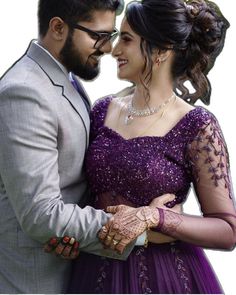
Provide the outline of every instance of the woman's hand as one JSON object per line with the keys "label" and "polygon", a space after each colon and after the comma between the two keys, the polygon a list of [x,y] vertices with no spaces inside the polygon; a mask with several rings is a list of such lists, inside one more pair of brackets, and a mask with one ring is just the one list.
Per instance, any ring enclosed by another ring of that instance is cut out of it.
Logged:
{"label": "woman's hand", "polygon": [[[103,226],[98,235],[100,240],[106,248],[109,248],[115,250],[119,253],[123,252],[126,246],[134,240],[141,234],[146,230],[157,226],[159,222],[159,213],[157,207],[166,209],[165,204],[175,199],[175,195],[171,194],[166,194],[156,198],[151,202],[149,206],[134,208],[127,206],[123,205],[113,206],[107,208],[107,212],[115,214],[108,222],[105,226]],[[181,205],[177,205],[170,210],[181,214]],[[173,238],[167,237],[169,236],[159,235],[164,241],[173,241]],[[152,240],[154,235],[150,235]]]}
{"label": "woman's hand", "polygon": [[173,194],[164,194],[164,195],[157,197],[154,199],[152,201],[149,205],[150,206],[158,208],[167,209],[176,213],[182,214],[182,204],[176,204],[174,207],[170,208],[169,207],[167,208],[166,205],[167,204],[175,199],[177,197]]}
{"label": "woman's hand", "polygon": [[51,253],[61,257],[65,259],[76,259],[79,255],[79,243],[72,237],[64,236],[66,237],[61,238],[57,238],[55,237],[50,239],[44,246],[44,251],[47,253]]}
{"label": "woman's hand", "polygon": [[[152,231],[154,230],[148,230],[147,233],[148,242],[155,243],[155,244],[170,243],[175,241],[177,240],[168,235],[166,235],[160,232]],[[152,200],[152,201],[150,204],[150,206],[158,207],[163,209],[167,209],[167,208],[165,205],[166,204],[174,200],[176,196],[173,194],[165,194],[163,195]],[[180,204],[178,204],[173,207],[168,209],[170,211],[181,214],[182,212],[182,205]]]}
{"label": "woman's hand", "polygon": [[100,231],[98,235],[100,240],[105,246],[106,248],[110,248],[116,251],[121,254],[124,250],[126,246],[134,240],[147,229],[152,227],[156,227],[159,222],[159,214],[158,210],[154,207],[149,206],[145,206],[137,208],[130,207],[125,205],[119,205],[117,206],[112,206],[107,208],[107,212],[114,214],[114,215]]}

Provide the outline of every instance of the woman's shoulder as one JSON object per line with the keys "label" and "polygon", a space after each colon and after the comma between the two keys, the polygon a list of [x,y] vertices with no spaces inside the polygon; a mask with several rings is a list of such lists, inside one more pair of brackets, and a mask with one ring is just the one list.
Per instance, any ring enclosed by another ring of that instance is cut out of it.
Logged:
{"label": "woman's shoulder", "polygon": [[93,103],[92,111],[96,111],[105,108],[103,107],[107,107],[113,98],[113,95],[109,95],[105,96],[96,100],[94,104]]}
{"label": "woman's shoulder", "polygon": [[202,106],[191,105],[181,99],[179,99],[177,108],[179,113],[181,117],[186,118],[186,122],[200,127],[203,125],[207,124],[211,121],[216,121],[216,118],[213,113],[212,114],[209,110]]}
{"label": "woman's shoulder", "polygon": [[126,105],[130,98],[130,96],[133,92],[133,87],[128,87],[124,89],[115,94],[113,94],[107,95],[95,101],[94,105],[93,105],[91,113],[96,115],[96,113],[102,113],[106,114],[108,109],[108,107],[115,108],[119,108],[124,105]]}
{"label": "woman's shoulder", "polygon": [[195,107],[189,114],[190,121],[195,125],[196,129],[198,128],[202,129],[201,128],[210,124],[218,124],[218,122],[214,114],[209,110],[202,106],[195,106]]}
{"label": "woman's shoulder", "polygon": [[206,129],[207,127],[215,129],[215,128],[220,129],[220,127],[216,118],[214,114],[209,111],[209,110],[202,106],[196,106],[190,105],[186,102],[182,102],[180,101],[178,105],[177,110],[179,113],[179,117],[181,117],[181,119],[178,126],[181,130],[181,134],[185,134],[188,138],[193,138],[202,130]]}

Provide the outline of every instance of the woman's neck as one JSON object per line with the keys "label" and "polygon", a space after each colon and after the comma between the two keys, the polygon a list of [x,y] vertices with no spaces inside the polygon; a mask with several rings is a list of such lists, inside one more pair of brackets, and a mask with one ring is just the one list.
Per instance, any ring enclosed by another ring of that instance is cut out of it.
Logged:
{"label": "woman's neck", "polygon": [[[150,84],[147,89],[146,90],[142,83],[137,84],[133,95],[133,104],[136,109],[144,109],[148,107],[152,108],[153,107],[157,107],[163,103],[173,95],[173,87],[172,82],[168,81],[169,80],[159,82],[159,83],[153,79],[152,80]],[[148,98],[148,94],[147,90],[148,88],[149,94],[150,95]]]}

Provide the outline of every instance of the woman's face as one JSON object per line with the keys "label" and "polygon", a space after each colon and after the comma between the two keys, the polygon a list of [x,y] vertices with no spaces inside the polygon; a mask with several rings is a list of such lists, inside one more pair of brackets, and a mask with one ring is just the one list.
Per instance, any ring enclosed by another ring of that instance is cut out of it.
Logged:
{"label": "woman's face", "polygon": [[143,74],[142,72],[144,68],[145,62],[144,58],[141,52],[140,46],[141,40],[140,36],[135,33],[130,27],[125,17],[122,22],[120,32],[120,36],[118,42],[114,48],[112,54],[117,60],[118,66],[118,78],[126,80],[136,83],[135,84],[139,83],[141,78]]}

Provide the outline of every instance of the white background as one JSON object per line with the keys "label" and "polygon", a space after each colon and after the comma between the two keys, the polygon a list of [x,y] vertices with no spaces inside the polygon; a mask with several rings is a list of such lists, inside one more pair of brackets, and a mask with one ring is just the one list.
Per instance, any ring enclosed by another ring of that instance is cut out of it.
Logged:
{"label": "white background", "polygon": [[[219,121],[223,130],[224,135],[227,142],[230,155],[231,165],[231,171],[234,187],[236,184],[236,138],[235,134],[236,122],[235,102],[236,98],[235,94],[236,44],[236,19],[234,11],[234,0],[215,0],[231,24],[231,28],[229,29],[224,50],[218,59],[213,70],[209,75],[212,86],[211,106],[207,108],[215,114]],[[0,0],[0,35],[1,39],[0,52],[0,76],[4,73],[7,68],[24,53],[31,39],[37,38],[37,0]],[[130,84],[118,80],[116,76],[116,62],[109,56],[105,56],[102,62],[101,73],[96,81],[84,83],[87,91],[93,101],[107,94],[113,93]],[[214,251],[206,250],[207,254],[224,289],[226,294],[236,294],[236,282],[235,278],[236,258],[236,252]],[[185,210],[189,213],[198,213],[198,206],[192,193],[185,205]],[[117,27],[119,28],[121,16],[117,20]]]}

